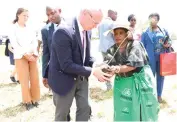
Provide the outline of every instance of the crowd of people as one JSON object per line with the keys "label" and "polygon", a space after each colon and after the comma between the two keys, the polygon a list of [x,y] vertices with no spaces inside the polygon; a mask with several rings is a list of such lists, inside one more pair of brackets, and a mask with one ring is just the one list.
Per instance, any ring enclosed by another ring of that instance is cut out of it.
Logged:
{"label": "crowd of people", "polygon": [[[53,96],[53,101],[56,108],[55,111],[55,121],[71,121],[70,108],[75,97],[77,109],[76,112],[76,121],[88,121],[94,110],[89,103],[89,76],[93,75],[101,82],[105,82],[108,90],[112,89],[111,81],[111,77],[115,76],[113,89],[114,91],[113,97],[114,101],[114,121],[157,121],[158,117],[159,105],[162,101],[162,96],[164,77],[160,75],[160,54],[165,52],[171,45],[171,39],[165,40],[163,39],[169,35],[166,29],[159,27],[158,24],[161,16],[157,13],[150,14],[148,18],[150,23],[148,28],[140,33],[136,27],[137,17],[133,14],[129,15],[128,18],[129,25],[127,25],[115,22],[118,16],[117,11],[110,9],[107,12],[107,17],[103,17],[102,9],[82,9],[76,17],[67,20],[61,16],[61,9],[53,6],[46,6],[46,14],[48,18],[46,24],[37,35],[35,31],[27,24],[28,18],[28,10],[24,8],[19,8],[16,13],[16,17],[11,27],[8,37],[8,44],[10,64],[14,66],[10,78],[13,82],[17,82],[21,85],[22,101],[28,111],[34,107],[39,107],[40,95],[40,90],[39,79],[40,75],[38,69],[39,51],[42,46],[42,79],[44,86],[52,92]],[[93,28],[98,28],[99,40],[100,41],[99,48],[105,63],[95,65],[95,60],[90,53],[90,44]]]}

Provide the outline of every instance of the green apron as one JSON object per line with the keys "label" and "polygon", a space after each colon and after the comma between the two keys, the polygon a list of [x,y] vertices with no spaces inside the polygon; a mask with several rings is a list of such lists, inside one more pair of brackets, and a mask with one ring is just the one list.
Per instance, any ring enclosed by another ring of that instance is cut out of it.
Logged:
{"label": "green apron", "polygon": [[151,67],[147,65],[143,67],[143,69],[138,73],[134,73],[133,76],[129,77],[124,77],[126,78],[116,76],[114,82],[114,121],[156,121],[158,120],[159,104],[158,105],[156,90],[155,79],[150,68]]}

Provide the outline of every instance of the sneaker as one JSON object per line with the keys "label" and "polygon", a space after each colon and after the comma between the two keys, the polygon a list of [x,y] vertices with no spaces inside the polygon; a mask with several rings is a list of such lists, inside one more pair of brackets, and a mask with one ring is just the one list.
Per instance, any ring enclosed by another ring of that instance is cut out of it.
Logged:
{"label": "sneaker", "polygon": [[158,97],[158,102],[161,103],[163,102],[162,98],[159,96]]}

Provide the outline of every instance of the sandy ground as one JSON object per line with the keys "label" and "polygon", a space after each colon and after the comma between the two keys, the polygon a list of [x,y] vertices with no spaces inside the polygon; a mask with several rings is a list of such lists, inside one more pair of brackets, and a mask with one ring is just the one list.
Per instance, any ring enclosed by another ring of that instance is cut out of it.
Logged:
{"label": "sandy ground", "polygon": [[[48,90],[43,86],[41,81],[41,99],[40,103],[39,108],[35,108],[29,111],[25,111],[25,109],[21,104],[21,92],[20,85],[12,83],[9,78],[9,59],[1,55],[0,60],[0,114],[0,121],[3,122],[39,122],[37,121],[49,122],[54,120],[54,112],[55,108],[53,104],[52,97],[48,95]],[[106,92],[104,91],[105,87],[104,83],[101,83],[92,77],[91,76],[89,83],[90,83],[91,95],[92,99],[90,99],[90,103],[92,107],[93,115],[91,121],[93,121],[97,122],[98,120],[104,122],[112,122],[113,114],[113,104],[111,94],[111,90],[110,92]],[[177,76],[168,76],[170,77],[166,77],[164,87],[163,97],[165,101],[162,105],[161,103],[161,109],[159,115],[159,121],[167,121],[169,120],[174,121],[177,117]],[[101,60],[101,55],[98,53],[97,48],[98,43],[93,41],[92,46],[92,53],[94,57],[96,57],[97,61]],[[73,120],[74,122],[75,118],[75,112],[76,110],[75,101],[74,100],[71,110],[72,121]],[[103,90],[99,90],[99,88],[101,89]]]}

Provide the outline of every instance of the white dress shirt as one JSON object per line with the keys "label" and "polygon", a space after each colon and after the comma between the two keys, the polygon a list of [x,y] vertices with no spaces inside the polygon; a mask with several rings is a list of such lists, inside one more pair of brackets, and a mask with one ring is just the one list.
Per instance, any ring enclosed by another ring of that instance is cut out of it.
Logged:
{"label": "white dress shirt", "polygon": [[31,28],[27,26],[23,27],[19,26],[19,24],[17,23],[15,24],[13,24],[11,29],[10,30],[9,36],[10,42],[14,50],[14,59],[21,59],[25,53],[34,53],[37,57],[38,55],[37,49],[38,43],[37,37],[35,31]]}
{"label": "white dress shirt", "polygon": [[82,46],[84,43],[84,48],[83,46],[84,50],[83,63],[85,62],[86,52],[86,32],[85,30],[85,35],[83,35],[83,32],[84,30],[80,23],[78,19],[77,20],[77,21],[79,29],[81,39],[82,43]]}

